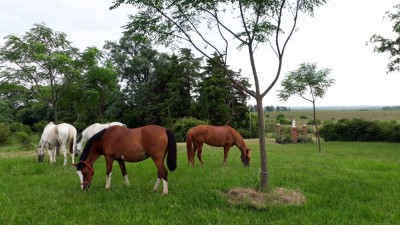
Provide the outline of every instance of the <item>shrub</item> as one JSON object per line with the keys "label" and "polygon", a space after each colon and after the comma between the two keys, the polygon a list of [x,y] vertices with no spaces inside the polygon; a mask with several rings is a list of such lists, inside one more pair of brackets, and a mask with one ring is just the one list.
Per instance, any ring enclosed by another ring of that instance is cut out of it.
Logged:
{"label": "shrub", "polygon": [[[307,121],[307,124],[311,125],[315,125],[314,121],[315,120],[311,119]],[[315,123],[316,121],[317,125],[321,124],[321,121],[318,119],[316,119]]]}
{"label": "shrub", "polygon": [[187,132],[189,129],[198,125],[205,125],[209,123],[206,121],[200,120],[190,117],[186,117],[184,118],[178,119],[175,123],[173,127],[173,129],[176,139],[178,142],[182,142],[186,141],[186,136]]}
{"label": "shrub", "polygon": [[313,140],[310,136],[298,135],[298,143],[313,143]]}
{"label": "shrub", "polygon": [[31,138],[27,133],[21,131],[16,133],[16,137],[18,141],[22,146],[24,148],[28,150],[28,151],[32,149],[33,149]]}
{"label": "shrub", "polygon": [[9,142],[10,141],[11,133],[9,126],[8,126],[5,124],[0,124],[0,145],[3,145]]}
{"label": "shrub", "polygon": [[324,138],[326,142],[327,141],[381,141],[396,142],[400,142],[400,125],[396,121],[388,122],[371,121],[367,121],[360,119],[340,119],[337,123],[331,122],[327,122],[320,130],[320,136]]}
{"label": "shrub", "polygon": [[242,137],[246,139],[247,138],[258,138],[258,130],[256,129],[252,129],[252,131],[249,130],[244,128],[238,128],[237,130],[242,136]]}
{"label": "shrub", "polygon": [[278,135],[275,140],[276,140],[276,143],[281,144],[287,144],[292,143],[292,142],[291,138],[289,134],[284,134],[282,135]]}
{"label": "shrub", "polygon": [[14,122],[9,124],[10,128],[10,130],[12,133],[23,132],[29,135],[33,134],[32,133],[32,132],[31,128],[27,125],[21,124],[23,123]]}
{"label": "shrub", "polygon": [[38,122],[34,124],[33,123],[32,129],[33,131],[38,132],[43,132],[43,131],[45,127],[49,122],[50,121],[40,121]]}

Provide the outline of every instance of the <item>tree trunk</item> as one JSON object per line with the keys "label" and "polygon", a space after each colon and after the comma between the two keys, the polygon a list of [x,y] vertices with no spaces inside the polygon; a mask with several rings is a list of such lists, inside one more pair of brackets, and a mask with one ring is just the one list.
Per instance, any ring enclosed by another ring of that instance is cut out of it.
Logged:
{"label": "tree trunk", "polygon": [[316,130],[318,143],[319,153],[321,153],[321,147],[320,138],[318,126],[317,127],[316,115],[315,102],[313,102],[313,112],[314,122]]}
{"label": "tree trunk", "polygon": [[256,97],[257,107],[258,122],[259,130],[259,139],[260,155],[261,169],[260,173],[261,181],[261,190],[266,190],[269,186],[268,166],[267,159],[266,142],[265,133],[265,129],[264,114],[262,102],[262,97],[263,96],[259,95]]}
{"label": "tree trunk", "polygon": [[[57,107],[57,103],[55,100],[53,106],[53,110],[54,124],[58,125],[56,124],[58,124],[58,118]],[[59,156],[60,154],[60,147],[57,146],[56,149],[56,156]]]}

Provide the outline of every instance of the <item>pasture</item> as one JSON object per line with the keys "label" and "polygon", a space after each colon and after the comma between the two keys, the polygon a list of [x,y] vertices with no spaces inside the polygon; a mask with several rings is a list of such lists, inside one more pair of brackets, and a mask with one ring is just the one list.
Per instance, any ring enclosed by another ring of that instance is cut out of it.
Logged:
{"label": "pasture", "polygon": [[38,163],[34,151],[5,152],[0,149],[0,224],[234,224],[387,224],[396,224],[400,219],[399,209],[400,195],[400,144],[386,143],[343,143],[339,142],[323,143],[322,153],[318,153],[317,144],[278,145],[269,140],[267,147],[271,190],[280,187],[301,192],[307,198],[301,206],[268,203],[263,206],[255,206],[245,201],[240,204],[234,204],[230,202],[226,193],[231,189],[238,187],[257,188],[258,183],[259,159],[258,141],[254,139],[245,141],[252,150],[251,164],[248,168],[243,166],[238,148],[234,147],[230,150],[226,167],[222,167],[223,152],[222,148],[214,148],[205,145],[203,151],[204,168],[196,159],[194,167],[188,166],[184,143],[178,143],[178,168],[169,174],[169,195],[165,197],[151,191],[156,178],[156,169],[152,160],[126,164],[131,184],[128,188],[124,184],[118,166],[115,162],[110,190],[105,190],[105,162],[102,156],[94,165],[95,172],[91,188],[87,193],[80,190],[79,179],[73,166],[62,167],[62,158],[58,156],[56,165],[49,165],[47,154],[44,163]]}
{"label": "pasture", "polygon": [[[346,118],[349,119],[353,119],[357,118],[358,119],[368,120],[375,121],[373,120],[388,121],[396,121],[400,124],[400,110],[320,110],[316,109],[316,119],[322,121],[322,122],[330,120],[337,121],[337,120]],[[313,118],[313,110],[293,110],[291,111],[281,111],[265,112],[266,117],[267,115],[267,120],[275,120],[278,115],[281,114],[286,118],[290,120],[295,119],[298,125],[308,122],[300,117],[305,117],[309,119]]]}

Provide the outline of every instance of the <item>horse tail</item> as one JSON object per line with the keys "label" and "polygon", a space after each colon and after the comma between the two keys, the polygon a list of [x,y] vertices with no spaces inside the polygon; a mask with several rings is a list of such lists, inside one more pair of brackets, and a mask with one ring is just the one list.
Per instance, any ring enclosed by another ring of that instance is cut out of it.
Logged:
{"label": "horse tail", "polygon": [[69,142],[69,148],[70,154],[73,154],[74,153],[74,149],[76,140],[76,131],[73,130],[75,129],[69,128],[69,138],[68,136]]}
{"label": "horse tail", "polygon": [[167,165],[170,171],[174,171],[176,169],[177,165],[177,144],[176,139],[173,132],[172,131],[167,129],[166,132],[168,138],[167,151],[168,152],[167,157]]}
{"label": "horse tail", "polygon": [[69,148],[70,154],[73,154],[74,150],[73,151],[74,147],[74,138],[73,137],[71,138],[70,136],[69,141]]}
{"label": "horse tail", "polygon": [[[187,154],[189,162],[192,160],[192,153],[193,149],[192,134],[191,136],[192,129],[188,129],[190,130],[187,132],[186,140],[186,144]],[[194,157],[194,154],[193,155]]]}

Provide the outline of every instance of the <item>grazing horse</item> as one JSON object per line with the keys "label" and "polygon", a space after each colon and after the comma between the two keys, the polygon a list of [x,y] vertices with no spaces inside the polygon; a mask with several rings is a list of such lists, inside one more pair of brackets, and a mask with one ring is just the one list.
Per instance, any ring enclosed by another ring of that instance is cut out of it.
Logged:
{"label": "grazing horse", "polygon": [[88,190],[90,186],[92,178],[94,174],[93,164],[102,154],[105,158],[106,164],[106,189],[110,188],[113,161],[116,160],[119,164],[126,185],[129,185],[129,182],[125,165],[125,161],[130,162],[138,162],[146,159],[150,157],[154,162],[158,170],[158,176],[153,190],[156,191],[161,180],[163,181],[163,190],[162,194],[168,194],[168,172],[164,165],[165,156],[167,159],[167,164],[170,171],[176,170],[177,152],[177,145],[175,137],[172,131],[160,126],[154,125],[149,125],[143,127],[132,129],[119,126],[113,126],[103,130],[96,134],[88,140],[80,157],[80,162],[75,165],[77,169],[77,173],[80,179],[82,190]]}
{"label": "grazing horse", "polygon": [[204,164],[202,158],[202,148],[204,143],[213,146],[220,147],[224,147],[224,154],[223,165],[226,166],[226,159],[230,148],[235,145],[240,149],[241,153],[241,159],[244,165],[248,166],[250,162],[251,151],[246,145],[244,141],[242,136],[234,129],[228,125],[222,126],[200,125],[190,129],[187,133],[186,140],[187,153],[188,157],[188,161],[189,165],[194,165],[194,159],[197,150],[197,156],[199,160],[202,165]]}
{"label": "grazing horse", "polygon": [[62,123],[56,126],[52,121],[44,128],[38,147],[37,151],[38,157],[39,162],[42,162],[45,155],[45,150],[48,150],[50,161],[51,164],[56,163],[56,147],[61,145],[61,151],[64,156],[64,167],[67,163],[67,154],[66,145],[69,144],[69,152],[71,156],[72,162],[74,164],[74,148],[76,140],[77,130],[71,125],[66,123]]}
{"label": "grazing horse", "polygon": [[105,124],[95,123],[91,125],[82,131],[80,135],[77,138],[75,150],[80,153],[82,149],[82,144],[92,137],[94,135],[100,131],[107,128],[115,125],[122,126],[126,127],[126,125],[122,123],[118,122],[113,122]]}

